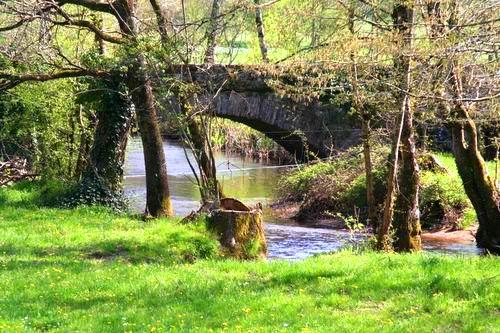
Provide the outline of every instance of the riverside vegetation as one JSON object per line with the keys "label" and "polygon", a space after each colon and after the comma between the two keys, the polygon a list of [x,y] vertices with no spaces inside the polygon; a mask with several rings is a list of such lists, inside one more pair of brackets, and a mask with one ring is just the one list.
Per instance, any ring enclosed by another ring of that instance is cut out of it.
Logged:
{"label": "riverside vegetation", "polygon": [[[359,147],[354,147],[329,161],[324,161],[305,166],[299,167],[286,173],[281,179],[279,185],[279,198],[277,205],[300,204],[295,216],[299,221],[310,223],[322,218],[345,218],[355,219],[359,223],[365,224],[367,207],[366,196],[366,185],[363,165]],[[476,217],[475,212],[466,194],[458,173],[454,160],[451,154],[439,152],[420,153],[422,172],[421,178],[420,195],[421,222],[424,229],[433,230],[444,228],[455,230],[467,229],[476,223]],[[376,203],[380,210],[383,203],[386,185],[388,148],[380,146],[375,149],[374,156],[374,183]],[[495,160],[487,163],[490,174],[495,174]],[[426,164],[423,159],[432,157],[431,162]]]}
{"label": "riverside vegetation", "polygon": [[351,332],[355,331],[380,332],[464,331],[477,332],[493,332],[500,327],[500,285],[499,280],[500,262],[496,257],[454,256],[421,253],[407,254],[389,254],[348,250],[295,262],[279,260],[239,262],[219,257],[217,242],[205,230],[204,224],[180,225],[176,219],[166,218],[145,222],[132,215],[114,213],[107,209],[96,207],[69,209],[47,208],[40,204],[46,198],[36,185],[20,184],[0,191],[0,330],[6,332],[105,332],[210,332],[214,331],[249,332]]}

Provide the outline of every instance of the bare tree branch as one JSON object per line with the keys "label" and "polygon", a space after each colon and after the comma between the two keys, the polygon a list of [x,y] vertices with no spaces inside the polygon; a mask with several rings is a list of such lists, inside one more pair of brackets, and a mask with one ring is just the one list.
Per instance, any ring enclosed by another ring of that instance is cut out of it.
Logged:
{"label": "bare tree branch", "polygon": [[0,91],[4,91],[13,88],[22,83],[34,81],[41,82],[65,78],[72,78],[88,76],[95,77],[104,77],[109,76],[108,72],[83,69],[77,70],[69,69],[51,73],[16,74],[4,73],[0,73]]}
{"label": "bare tree branch", "polygon": [[57,4],[61,5],[70,4],[81,6],[92,10],[107,13],[114,15],[117,13],[114,8],[117,1],[101,0],[55,0]]}

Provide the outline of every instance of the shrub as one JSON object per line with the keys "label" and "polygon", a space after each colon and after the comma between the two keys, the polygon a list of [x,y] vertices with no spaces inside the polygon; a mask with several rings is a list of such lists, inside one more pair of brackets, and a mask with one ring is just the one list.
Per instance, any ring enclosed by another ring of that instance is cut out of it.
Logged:
{"label": "shrub", "polygon": [[[297,215],[298,220],[305,221],[323,216],[330,216],[334,213],[339,213],[345,216],[355,216],[364,221],[367,214],[366,188],[363,161],[361,153],[356,154],[361,148],[355,148],[331,160],[310,165],[294,170],[283,176],[279,183],[280,193],[286,200],[300,202],[301,206]],[[423,227],[429,229],[445,225],[460,229],[475,223],[475,214],[464,190],[452,157],[446,154],[437,154],[432,158],[445,168],[430,168],[433,170],[423,170],[421,174],[421,184],[419,202],[421,213],[421,222]],[[374,167],[374,190],[376,204],[380,213],[386,193],[387,166],[385,157],[389,148],[377,147],[372,154]]]}

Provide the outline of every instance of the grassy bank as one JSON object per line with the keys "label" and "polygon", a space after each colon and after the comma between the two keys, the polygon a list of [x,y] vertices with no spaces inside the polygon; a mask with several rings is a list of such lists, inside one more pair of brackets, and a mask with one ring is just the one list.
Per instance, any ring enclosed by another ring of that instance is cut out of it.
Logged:
{"label": "grassy bank", "polygon": [[[296,218],[305,222],[323,217],[335,216],[339,212],[344,218],[359,219],[363,224],[367,211],[366,192],[364,166],[360,147],[355,147],[332,160],[320,162],[293,170],[283,176],[280,182],[280,196],[287,202],[293,202],[301,204]],[[457,229],[464,229],[476,223],[476,217],[475,212],[465,192],[452,155],[447,153],[432,153],[439,166],[429,167],[428,163],[420,162],[421,166],[420,206],[422,226],[426,229],[440,228],[445,226]],[[387,165],[388,148],[382,147],[376,147],[373,153],[375,198],[380,213],[382,209],[386,191]],[[492,176],[494,174],[495,163],[490,161],[487,165]]]}
{"label": "grassy bank", "polygon": [[299,262],[276,261],[270,262],[236,262],[218,258],[216,242],[204,231],[203,225],[181,226],[174,219],[144,222],[127,215],[115,215],[100,208],[83,208],[72,210],[47,209],[29,203],[33,191],[0,189],[0,332],[33,332],[38,331],[69,332],[301,332],[354,332],[358,331],[409,332],[451,331],[494,332],[500,327],[500,260],[492,257],[464,257],[421,254],[397,255],[346,252],[312,258]]}

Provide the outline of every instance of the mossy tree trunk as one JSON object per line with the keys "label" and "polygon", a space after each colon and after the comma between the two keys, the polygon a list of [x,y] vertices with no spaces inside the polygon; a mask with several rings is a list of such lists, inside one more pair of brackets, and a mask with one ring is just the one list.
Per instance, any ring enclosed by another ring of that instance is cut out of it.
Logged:
{"label": "mossy tree trunk", "polygon": [[123,167],[127,142],[131,123],[132,111],[130,103],[120,92],[119,83],[114,82],[110,83],[106,83],[107,88],[100,97],[101,99],[100,107],[97,113],[97,123],[88,163],[83,174],[82,184],[99,184],[99,187],[105,189],[110,195],[119,194],[123,191]]}
{"label": "mossy tree trunk", "polygon": [[456,64],[452,64],[452,70],[453,72],[451,81],[455,92],[455,99],[452,112],[453,121],[451,122],[452,136],[452,149],[459,174],[462,180],[465,190],[475,209],[479,225],[476,237],[477,246],[495,254],[500,254],[500,196],[497,188],[494,182],[488,174],[487,168],[478,146],[478,132],[475,123],[471,118],[466,105],[462,102],[461,83],[460,73]]}
{"label": "mossy tree trunk", "polygon": [[[462,74],[458,59],[452,58],[448,67],[451,75],[445,84],[453,98],[452,104],[443,100],[440,104],[443,114],[451,116],[450,126],[452,134],[452,148],[456,165],[467,195],[475,209],[479,225],[476,237],[477,246],[492,253],[500,254],[500,195],[495,183],[488,174],[487,169],[479,148],[479,139],[477,127],[470,115],[470,110],[463,100]],[[448,23],[442,11],[441,1],[432,1],[427,7],[431,29],[431,37],[439,41],[444,37],[451,37],[457,26],[457,15],[458,7],[456,2],[451,3]],[[435,89],[441,91],[442,97],[445,90]],[[439,73],[440,77],[444,77],[444,73]],[[440,65],[444,66],[445,60]]]}
{"label": "mossy tree trunk", "polygon": [[[393,146],[393,152],[394,162],[391,168],[384,210],[384,219],[378,235],[378,247],[384,249],[393,246],[398,251],[417,251],[422,249],[421,238],[420,214],[418,204],[419,170],[416,155],[413,121],[413,112],[410,95],[411,81],[411,56],[404,53],[411,53],[413,37],[414,11],[412,4],[403,2],[394,6],[392,15],[394,28],[398,35],[399,45],[398,49],[400,53],[395,55],[394,66],[399,81],[398,104],[402,106],[400,127]],[[388,238],[388,234],[391,223],[393,224],[397,238],[393,244]],[[398,163],[397,155],[401,155],[401,167]],[[395,183],[399,181],[399,191]]]}
{"label": "mossy tree trunk", "polygon": [[[146,206],[147,213],[154,217],[167,216],[173,215],[173,209],[169,189],[167,175],[166,161],[163,149],[163,143],[158,123],[156,107],[150,79],[146,71],[146,62],[144,58],[141,54],[137,54],[135,62],[128,72],[125,81],[130,93],[135,108],[144,151],[146,179],[146,189],[147,193]],[[120,27],[122,33],[130,38],[133,45],[136,41],[136,38],[138,33],[136,9],[137,1],[125,0],[116,0],[113,8],[116,14]]]}
{"label": "mossy tree trunk", "polygon": [[406,104],[402,136],[401,155],[401,161],[399,182],[399,189],[395,204],[394,221],[393,220],[396,236],[394,247],[396,251],[418,251],[422,249],[421,236],[420,213],[418,204],[420,175],[419,174],[419,168],[416,156],[416,152],[412,121],[413,117],[413,113],[408,109],[412,107]]}

